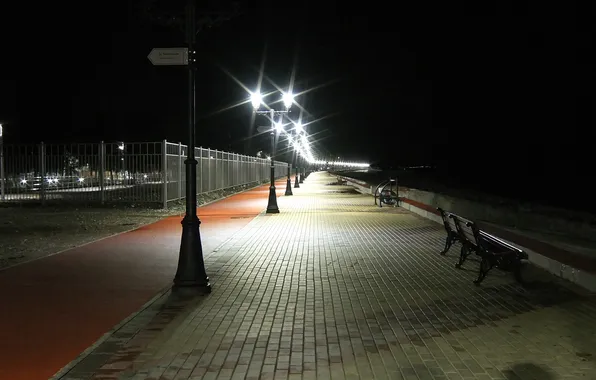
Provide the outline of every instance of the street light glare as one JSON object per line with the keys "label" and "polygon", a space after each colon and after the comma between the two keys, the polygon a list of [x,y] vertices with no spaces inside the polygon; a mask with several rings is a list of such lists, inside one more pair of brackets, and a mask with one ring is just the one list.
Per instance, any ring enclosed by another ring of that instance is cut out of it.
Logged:
{"label": "street light glare", "polygon": [[289,109],[292,105],[294,101],[294,95],[290,92],[286,93],[283,93],[282,98],[282,100],[286,108]]}
{"label": "street light glare", "polygon": [[277,133],[281,133],[283,131],[283,127],[282,123],[278,122],[275,123],[275,128],[277,132]]}
{"label": "street light glare", "polygon": [[309,142],[307,140],[303,139],[302,142],[302,143],[307,149],[309,146]]}
{"label": "street light glare", "polygon": [[256,92],[251,94],[251,101],[252,105],[255,110],[259,108],[262,102],[262,95],[258,92]]}
{"label": "street light glare", "polygon": [[305,131],[304,130],[304,129],[301,123],[299,122],[295,124],[296,128],[296,132],[299,134]]}

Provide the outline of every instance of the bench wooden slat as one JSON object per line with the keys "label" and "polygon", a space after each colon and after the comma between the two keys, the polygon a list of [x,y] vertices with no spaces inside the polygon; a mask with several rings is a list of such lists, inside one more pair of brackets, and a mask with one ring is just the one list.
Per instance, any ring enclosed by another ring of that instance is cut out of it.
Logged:
{"label": "bench wooden slat", "polygon": [[462,230],[461,230],[465,237],[465,238],[468,242],[472,242],[473,244],[478,245],[477,237],[475,235],[473,231],[464,224]]}

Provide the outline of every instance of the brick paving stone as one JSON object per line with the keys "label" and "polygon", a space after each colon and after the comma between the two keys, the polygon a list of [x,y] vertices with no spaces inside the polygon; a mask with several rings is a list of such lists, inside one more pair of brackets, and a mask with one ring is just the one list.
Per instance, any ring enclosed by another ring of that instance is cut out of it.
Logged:
{"label": "brick paving stone", "polygon": [[206,256],[205,261],[214,291],[208,296],[181,296],[171,292],[134,320],[134,337],[122,336],[107,359],[105,350],[92,353],[100,366],[93,375],[89,373],[92,360],[75,367],[64,379],[74,379],[83,374],[99,378],[180,380],[187,379],[404,379],[429,380],[464,379],[596,379],[596,300],[543,273],[537,286],[525,289],[516,284],[508,273],[492,272],[480,288],[473,285],[477,263],[471,260],[463,271],[454,269],[455,255],[439,256],[444,237],[443,227],[399,208],[375,208],[370,197],[356,194],[348,187],[332,185],[334,178],[325,173],[314,173],[289,197],[278,198],[281,214],[259,216],[215,252]]}

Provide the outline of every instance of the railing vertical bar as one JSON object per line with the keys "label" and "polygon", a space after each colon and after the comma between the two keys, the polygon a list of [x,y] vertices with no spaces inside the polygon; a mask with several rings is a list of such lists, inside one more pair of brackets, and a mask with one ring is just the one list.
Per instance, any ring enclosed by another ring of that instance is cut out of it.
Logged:
{"label": "railing vertical bar", "polygon": [[104,141],[101,141],[99,149],[99,157],[100,162],[99,165],[100,169],[99,177],[100,189],[100,193],[101,205],[105,204],[105,190],[106,192],[105,185],[105,172],[106,168],[105,161],[105,145]]}
{"label": "railing vertical bar", "polygon": [[162,168],[163,176],[162,174],[163,182],[163,188],[162,192],[163,192],[162,196],[163,200],[163,208],[167,210],[167,200],[168,202],[167,193],[168,182],[167,173],[167,142],[164,138],[162,145]]}
{"label": "railing vertical bar", "polygon": [[45,150],[45,146],[43,142],[39,145],[40,167],[40,200],[42,204],[45,204]]}

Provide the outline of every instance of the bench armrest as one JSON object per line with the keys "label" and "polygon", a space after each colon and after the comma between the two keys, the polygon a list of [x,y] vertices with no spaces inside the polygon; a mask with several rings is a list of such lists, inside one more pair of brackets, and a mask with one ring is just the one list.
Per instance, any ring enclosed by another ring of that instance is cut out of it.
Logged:
{"label": "bench armrest", "polygon": [[479,232],[481,237],[487,240],[491,243],[495,244],[507,250],[508,251],[512,251],[516,252],[526,258],[527,258],[527,254],[521,249],[508,243],[501,239],[484,231],[480,230]]}

